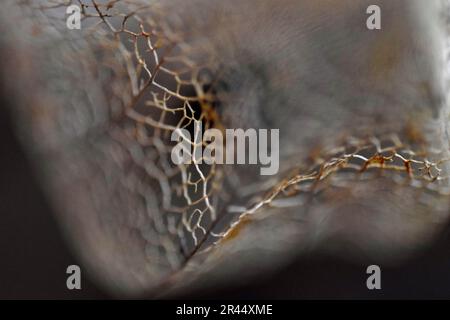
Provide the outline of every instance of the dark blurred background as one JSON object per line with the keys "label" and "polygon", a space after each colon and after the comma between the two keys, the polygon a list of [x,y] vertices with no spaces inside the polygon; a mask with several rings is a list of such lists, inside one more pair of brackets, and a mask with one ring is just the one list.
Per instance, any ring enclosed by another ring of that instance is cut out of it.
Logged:
{"label": "dark blurred background", "polygon": [[[8,96],[4,91],[0,96],[0,283],[0,299],[107,299],[112,297],[95,285],[88,276],[82,273],[82,290],[70,290],[66,288],[66,269],[68,265],[77,264],[83,269],[82,264],[72,255],[59,230],[51,209],[39,187],[30,165],[15,136],[7,110]],[[363,298],[374,299],[411,298],[415,299],[450,298],[450,228],[446,229],[437,242],[418,256],[399,267],[382,267],[382,290],[369,291],[366,287],[366,268],[371,262],[352,263],[327,256],[304,256],[278,272],[259,279],[253,283],[230,288],[218,288],[213,291],[194,292],[179,298],[238,299],[242,298],[265,299],[327,298]]]}

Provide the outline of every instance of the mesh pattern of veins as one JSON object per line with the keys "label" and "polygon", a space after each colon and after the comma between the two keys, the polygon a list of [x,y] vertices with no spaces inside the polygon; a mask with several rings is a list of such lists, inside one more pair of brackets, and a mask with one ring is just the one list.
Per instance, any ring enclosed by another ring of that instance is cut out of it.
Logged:
{"label": "mesh pattern of veins", "polygon": [[195,41],[195,35],[184,34],[176,19],[164,19],[164,9],[156,4],[144,4],[138,1],[55,1],[41,9],[50,12],[73,3],[82,7],[83,33],[90,45],[102,49],[95,52],[93,60],[85,60],[87,70],[95,63],[99,64],[96,68],[108,70],[110,80],[107,85],[110,124],[107,135],[133,160],[124,170],[129,172],[121,183],[132,192],[140,196],[147,211],[147,250],[153,261],[163,269],[169,267],[175,271],[200,249],[211,248],[229,238],[240,223],[265,207],[286,207],[302,205],[325,188],[350,188],[352,181],[387,176],[395,184],[415,187],[422,193],[421,201],[430,201],[425,194],[432,193],[445,197],[450,194],[442,168],[449,160],[441,157],[440,152],[421,151],[423,147],[416,141],[402,141],[395,135],[377,138],[348,139],[341,148],[333,148],[316,154],[311,161],[287,174],[264,193],[255,192],[248,197],[246,204],[238,215],[228,215],[227,208],[233,205],[225,188],[226,174],[224,166],[194,163],[190,165],[174,165],[171,160],[171,151],[175,143],[170,141],[171,133],[177,128],[189,128],[194,138],[191,142],[194,149],[200,147],[195,141],[194,122],[202,122],[204,130],[210,127],[223,128],[215,108],[217,103],[214,90],[220,68],[201,41]]}
{"label": "mesh pattern of veins", "polygon": [[[129,172],[120,183],[132,193],[138,195],[147,211],[145,232],[146,252],[152,259],[152,263],[165,271],[178,268],[214,234],[211,230],[218,217],[222,172],[214,165],[205,165],[202,159],[197,159],[191,164],[175,165],[171,159],[171,151],[176,142],[171,142],[171,133],[179,127],[192,131],[192,152],[201,147],[196,138],[200,134],[194,125],[201,122],[203,130],[212,126],[221,127],[213,109],[215,102],[212,92],[214,80],[211,71],[215,67],[213,61],[207,57],[198,57],[199,47],[193,48],[183,41],[183,34],[170,32],[173,27],[161,20],[162,14],[157,4],[148,4],[125,0],[121,1],[51,1],[42,5],[24,2],[28,9],[40,10],[47,19],[48,26],[53,26],[63,34],[63,39],[68,33],[65,27],[65,15],[61,15],[61,10],[72,4],[78,5],[82,10],[83,39],[92,51],[81,57],[72,57],[80,60],[84,67],[83,71],[90,73],[94,63],[100,69],[105,71],[109,80],[102,89],[107,93],[109,101],[96,101],[108,105],[108,116],[111,122],[107,130],[108,136],[126,157],[133,160],[123,169]],[[118,152],[109,156],[120,158],[118,164],[122,161],[122,155]],[[57,22],[64,22],[63,28]],[[104,172],[106,177],[112,172]],[[73,55],[81,54],[78,50]]]}
{"label": "mesh pattern of veins", "polygon": [[416,145],[416,152],[401,141],[397,135],[393,134],[379,138],[373,137],[365,139],[349,138],[341,147],[328,149],[315,156],[310,169],[301,168],[281,181],[266,194],[257,198],[254,205],[247,208],[223,235],[222,239],[226,239],[228,235],[233,233],[233,229],[265,206],[283,208],[304,205],[311,197],[319,195],[326,188],[349,188],[353,182],[383,177],[390,179],[394,185],[399,187],[394,189],[399,192],[398,196],[401,197],[402,187],[411,187],[417,189],[418,203],[428,207],[445,211],[446,207],[439,208],[438,199],[442,199],[445,204],[450,194],[450,188],[448,182],[450,177],[446,172],[445,167],[450,162],[450,158],[442,156],[442,151],[436,150],[426,150]]}
{"label": "mesh pattern of veins", "polygon": [[[220,173],[215,165],[207,166],[202,164],[202,159],[197,159],[190,165],[174,165],[171,160],[171,153],[174,143],[169,143],[171,134],[177,127],[191,130],[193,138],[191,142],[193,152],[202,146],[195,142],[199,132],[195,132],[195,123],[202,122],[205,129],[211,126],[215,118],[212,112],[214,98],[209,90],[212,80],[208,69],[214,66],[211,60],[196,61],[194,50],[182,41],[184,35],[170,33],[171,27],[158,20],[158,9],[157,5],[145,6],[138,6],[133,10],[133,5],[129,4],[125,13],[115,9],[118,1],[110,1],[104,4],[80,2],[85,19],[97,19],[104,30],[106,39],[121,56],[130,84],[130,97],[122,107],[120,116],[117,122],[122,126],[124,139],[121,139],[122,132],[115,138],[125,148],[136,148],[140,151],[133,150],[135,165],[142,168],[148,176],[156,194],[152,201],[157,200],[157,210],[149,210],[154,218],[155,241],[152,245],[156,248],[164,247],[160,253],[162,259],[166,258],[175,268],[197,249],[210,233],[211,224],[218,219],[216,210],[219,199],[213,196],[220,187]],[[131,137],[135,143],[131,147],[126,139]],[[142,197],[146,199],[145,188],[142,192]]]}

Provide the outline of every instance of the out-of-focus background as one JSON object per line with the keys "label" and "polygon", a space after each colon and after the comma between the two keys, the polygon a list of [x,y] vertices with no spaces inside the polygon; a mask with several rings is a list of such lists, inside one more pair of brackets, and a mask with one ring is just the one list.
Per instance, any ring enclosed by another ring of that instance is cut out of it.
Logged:
{"label": "out-of-focus background", "polygon": [[[107,299],[112,297],[95,285],[83,271],[83,266],[72,254],[64,239],[52,214],[52,210],[39,187],[28,160],[25,156],[14,134],[6,106],[8,102],[7,96],[1,89],[0,102],[0,285],[0,299]],[[183,296],[178,298],[234,298],[238,299],[259,298],[273,299],[320,298],[446,298],[450,298],[450,228],[448,228],[436,243],[414,258],[397,267],[385,267],[381,265],[382,273],[382,290],[369,291],[366,287],[366,267],[375,261],[348,262],[328,256],[316,256],[306,255],[276,273],[264,276],[251,283],[229,288],[217,288],[212,291],[193,292],[188,296]],[[67,290],[66,285],[66,267],[72,264],[79,264],[82,269],[82,290]]]}

